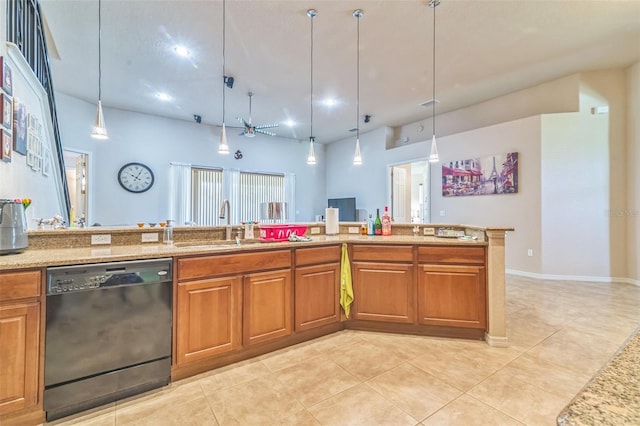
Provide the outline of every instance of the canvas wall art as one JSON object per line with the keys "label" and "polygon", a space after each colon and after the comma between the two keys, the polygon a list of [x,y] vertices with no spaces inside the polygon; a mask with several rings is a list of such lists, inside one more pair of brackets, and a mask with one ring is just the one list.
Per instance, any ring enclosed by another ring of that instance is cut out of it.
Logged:
{"label": "canvas wall art", "polygon": [[446,197],[518,193],[518,152],[512,152],[504,154],[498,154],[486,157],[450,161],[442,163],[442,195]]}

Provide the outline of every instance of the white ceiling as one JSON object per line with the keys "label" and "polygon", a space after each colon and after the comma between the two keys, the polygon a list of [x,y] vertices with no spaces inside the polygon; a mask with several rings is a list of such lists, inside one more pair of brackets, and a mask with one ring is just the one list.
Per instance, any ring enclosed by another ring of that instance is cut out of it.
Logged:
{"label": "white ceiling", "polygon": [[[361,123],[361,133],[382,126],[396,126],[431,117],[431,110],[418,105],[432,98],[433,9],[427,7],[428,0],[226,0],[226,74],[235,77],[234,89],[226,89],[226,125],[237,125],[236,116],[248,118],[248,91],[253,91],[253,124],[281,123],[290,118],[298,124],[293,129],[282,125],[274,131],[281,137],[304,139],[309,138],[310,102],[310,21],[305,12],[312,7],[319,11],[314,23],[314,133],[321,144],[349,137],[356,124],[356,19],[351,16],[355,8],[365,11],[360,23],[360,115],[373,115],[370,124]],[[442,0],[436,11],[436,95],[439,114],[580,71],[624,67],[640,60],[640,1],[534,0]],[[105,106],[137,111],[194,122],[193,114],[201,115],[204,123],[222,124],[222,0],[102,0],[102,99]],[[39,0],[50,32],[49,42],[54,89],[95,103],[98,95],[98,0]],[[174,43],[188,45],[194,55],[188,61],[173,54]],[[173,95],[174,101],[165,104],[153,96],[159,90]],[[339,105],[329,108],[320,103],[328,95],[339,99]]]}

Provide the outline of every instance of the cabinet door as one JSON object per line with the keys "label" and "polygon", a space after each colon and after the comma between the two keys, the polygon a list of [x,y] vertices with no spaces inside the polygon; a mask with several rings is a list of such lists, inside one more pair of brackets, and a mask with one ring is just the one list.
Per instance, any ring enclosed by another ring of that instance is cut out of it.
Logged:
{"label": "cabinet door", "polygon": [[305,267],[297,267],[295,274],[295,316],[295,331],[302,331],[332,323],[339,322],[340,318],[339,302],[340,268],[339,262],[330,264]]}
{"label": "cabinet door", "polygon": [[39,352],[40,330],[40,303],[35,301],[30,303],[16,303],[0,306],[0,415],[17,411],[37,404],[38,395]]}
{"label": "cabinet door", "polygon": [[452,265],[421,265],[418,286],[418,302],[419,324],[473,328],[486,328],[486,297],[485,268],[476,266]]}
{"label": "cabinet door", "polygon": [[415,290],[413,270],[413,265],[409,264],[373,263],[364,262],[353,262],[353,268],[354,274],[353,278],[354,294],[353,319],[402,323],[415,323],[416,319],[415,312]]}
{"label": "cabinet door", "polygon": [[179,365],[227,352],[240,348],[242,344],[241,336],[242,312],[242,283],[241,276],[232,276],[178,284],[177,309],[177,364]]}
{"label": "cabinet door", "polygon": [[244,288],[244,319],[243,336],[245,345],[251,345],[273,340],[285,336],[290,335],[292,331],[291,280],[290,270],[275,271],[245,275]]}

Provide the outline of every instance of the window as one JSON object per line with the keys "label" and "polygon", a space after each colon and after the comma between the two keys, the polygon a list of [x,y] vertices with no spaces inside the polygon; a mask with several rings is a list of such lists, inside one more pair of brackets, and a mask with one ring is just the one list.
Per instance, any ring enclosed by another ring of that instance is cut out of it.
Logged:
{"label": "window", "polygon": [[170,217],[174,219],[177,225],[190,224],[201,226],[216,226],[226,224],[226,220],[219,219],[220,209],[225,199],[230,201],[230,211],[229,220],[232,225],[250,221],[263,221],[267,219],[260,213],[264,203],[285,203],[285,215],[280,220],[290,219],[294,220],[295,204],[295,175],[291,174],[244,172],[234,169],[224,169],[192,166],[188,164],[170,163],[170,182],[169,205]]}
{"label": "window", "polygon": [[192,221],[201,226],[214,226],[218,224],[219,220],[219,209],[222,204],[223,174],[221,169],[212,169],[191,167],[192,179],[191,178],[192,205]]}
{"label": "window", "polygon": [[274,174],[247,172],[240,172],[239,192],[238,209],[240,222],[264,220],[260,210],[263,203],[274,202],[285,202],[285,176],[282,174]]}

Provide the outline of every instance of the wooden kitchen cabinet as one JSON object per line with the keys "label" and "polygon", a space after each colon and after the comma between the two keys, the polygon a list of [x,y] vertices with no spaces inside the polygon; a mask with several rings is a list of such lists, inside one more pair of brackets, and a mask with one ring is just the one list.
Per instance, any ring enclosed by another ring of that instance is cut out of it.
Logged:
{"label": "wooden kitchen cabinet", "polygon": [[486,325],[486,274],[484,264],[484,248],[431,248],[419,248],[419,261],[432,263],[419,265],[418,290],[418,323],[425,325],[430,325],[484,329]]}
{"label": "wooden kitchen cabinet", "polygon": [[352,310],[354,320],[361,320],[412,324],[416,322],[414,269],[413,264],[413,250],[411,246],[372,246],[361,245],[353,246],[352,265],[354,297],[354,302]]}
{"label": "wooden kitchen cabinet", "polygon": [[341,246],[337,246],[297,249],[295,260],[296,267],[294,285],[294,328],[296,332],[304,331],[329,324],[340,322],[339,292],[340,288],[340,266]]}
{"label": "wooden kitchen cabinet", "polygon": [[249,346],[274,340],[292,334],[292,328],[291,271],[287,269],[268,272],[251,273],[244,277],[244,316],[243,335],[244,345]]}
{"label": "wooden kitchen cabinet", "polygon": [[0,424],[12,424],[11,415],[25,413],[32,408],[36,414],[35,418],[42,417],[39,383],[41,374],[41,359],[40,355],[41,335],[41,293],[42,279],[41,270],[35,271],[13,272],[0,274]]}
{"label": "wooden kitchen cabinet", "polygon": [[206,279],[178,284],[177,305],[177,333],[176,340],[177,364],[181,365],[238,349],[242,347],[242,276],[236,276]]}
{"label": "wooden kitchen cabinet", "polygon": [[[291,330],[291,289],[290,270],[286,269],[286,278],[279,269],[291,267],[291,250],[274,250],[267,252],[256,252],[199,256],[176,259],[177,291],[175,336],[176,366],[181,367],[201,361],[208,361],[221,355],[244,350],[243,346],[288,334]],[[284,311],[283,290],[287,287],[287,321],[283,320]],[[275,272],[252,272],[277,268]]]}

